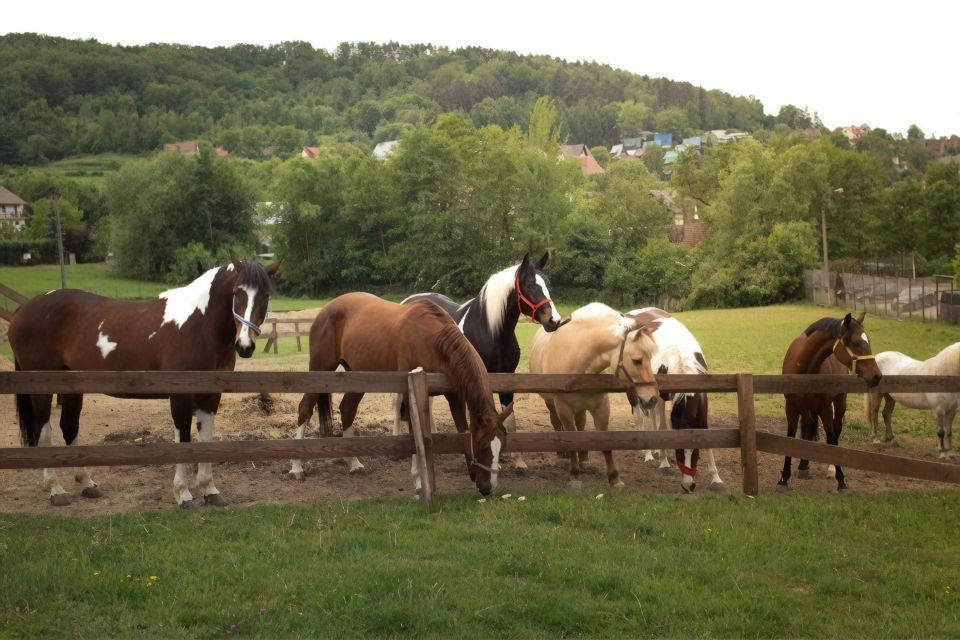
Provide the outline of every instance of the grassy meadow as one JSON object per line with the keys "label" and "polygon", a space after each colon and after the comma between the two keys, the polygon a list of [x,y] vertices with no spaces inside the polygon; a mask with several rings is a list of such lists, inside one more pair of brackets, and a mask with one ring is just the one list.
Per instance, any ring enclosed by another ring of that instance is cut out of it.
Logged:
{"label": "grassy meadow", "polygon": [[535,638],[582,637],[958,637],[960,633],[960,547],[950,542],[960,526],[960,494],[954,491],[866,496],[798,493],[747,499],[740,495],[644,496],[616,492],[601,496],[552,492],[480,501],[473,495],[444,495],[434,510],[403,499],[324,503],[311,506],[148,513],[80,520],[60,517],[0,516],[0,637],[406,637]]}

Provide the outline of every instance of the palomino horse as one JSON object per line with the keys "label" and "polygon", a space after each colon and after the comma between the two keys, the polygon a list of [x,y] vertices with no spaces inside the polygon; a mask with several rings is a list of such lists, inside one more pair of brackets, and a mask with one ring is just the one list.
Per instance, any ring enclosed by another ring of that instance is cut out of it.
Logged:
{"label": "palomino horse", "polygon": [[[824,361],[832,354],[840,364],[851,373],[865,380],[871,388],[880,382],[882,375],[874,359],[867,335],[862,326],[864,313],[854,320],[849,312],[843,319],[824,318],[813,323],[789,346],[784,359],[782,374],[819,374]],[[805,421],[804,434],[815,434],[817,416],[823,424],[828,444],[838,445],[843,423],[843,413],[835,414],[833,404],[839,401],[845,407],[846,394],[785,394],[788,437],[795,437],[801,416]],[[786,456],[778,487],[787,488],[791,473],[791,457]],[[835,466],[835,474],[840,491],[847,489],[841,466]]]}
{"label": "palomino horse", "polygon": [[[894,437],[892,429],[892,413],[897,402],[914,409],[930,410],[934,412],[939,440],[939,458],[950,458],[952,445],[952,426],[954,418],[960,406],[960,393],[943,393],[925,392],[923,393],[867,394],[867,417],[872,429],[874,442],[879,442],[877,437],[878,415],[881,399],[885,400],[883,411],[883,416],[886,428],[886,441],[892,441]],[[876,354],[876,363],[884,375],[960,375],[960,341],[945,348],[936,355],[925,361],[919,361],[898,352],[890,351]]]}
{"label": "palomino horse", "polygon": [[[581,373],[596,374],[611,369],[630,394],[634,394],[645,411],[654,408],[658,398],[656,380],[651,364],[657,353],[657,347],[651,336],[658,326],[657,322],[644,324],[600,303],[592,303],[575,311],[561,330],[548,334],[542,327],[535,335],[530,358],[530,368],[533,373]],[[595,428],[600,431],[607,430],[610,412],[608,393],[540,393],[550,413],[551,422],[556,430],[583,430],[587,411],[592,415]],[[586,452],[569,454],[570,484],[575,487],[582,486],[579,480],[580,464]],[[610,451],[604,451],[608,480],[611,486],[623,486]]]}
{"label": "palomino horse", "polygon": [[[312,325],[310,335],[310,371],[332,371],[341,365],[347,370],[368,371],[408,371],[421,366],[428,372],[445,374],[456,390],[446,395],[457,430],[462,433],[468,430],[465,408],[470,412],[470,448],[465,453],[469,475],[484,496],[496,487],[499,468],[499,454],[507,436],[502,424],[512,407],[499,416],[495,408],[487,376],[480,358],[449,315],[430,301],[418,301],[405,305],[389,302],[368,293],[348,293],[333,300],[320,311]],[[299,407],[297,438],[301,440],[317,406],[321,433],[330,433],[332,424],[331,397],[330,393],[307,393],[302,397]],[[339,406],[344,436],[353,436],[353,424],[363,393],[345,393]],[[289,473],[302,481],[304,473],[300,460],[294,460]]]}
{"label": "palomino horse", "polygon": [[[651,335],[659,350],[652,363],[652,368],[656,373],[677,374],[707,374],[707,366],[701,347],[690,331],[678,320],[665,311],[652,307],[628,311],[627,316],[637,319],[642,325],[657,321],[660,327]],[[708,429],[708,399],[706,393],[679,393],[669,398],[672,402],[670,426],[674,429]],[[676,449],[677,466],[682,474],[682,488],[686,491],[695,490],[699,449]],[[724,491],[725,487],[718,473],[712,449],[706,449],[705,454],[711,479],[709,487],[713,491]],[[666,429],[665,403],[668,394],[661,394],[653,411],[654,429]],[[661,450],[660,469],[670,470],[666,452]],[[634,406],[634,417],[640,422],[639,406]],[[652,452],[646,451],[646,460],[653,460]]]}
{"label": "palomino horse", "polygon": [[[532,263],[527,253],[519,265],[511,266],[490,276],[481,289],[478,296],[460,305],[449,298],[437,293],[420,293],[406,298],[402,304],[415,300],[430,300],[445,310],[454,320],[480,356],[488,373],[514,373],[520,361],[521,350],[515,332],[521,313],[539,323],[548,332],[556,330],[561,324],[560,316],[550,297],[548,277],[542,272],[550,255],[544,254],[538,263]],[[528,468],[520,453],[514,451],[511,455],[516,471],[521,474]],[[502,409],[513,403],[513,392],[500,392],[499,397]],[[402,397],[398,396],[395,410],[396,416],[394,434],[398,434],[400,429],[400,404]],[[516,430],[515,416],[511,414],[504,423],[508,433]]]}
{"label": "palomino horse", "polygon": [[[79,290],[55,290],[26,302],[16,313],[9,327],[9,338],[17,370],[135,371],[140,370],[233,370],[237,355],[248,359],[253,353],[270,297],[275,289],[275,276],[279,262],[265,268],[258,263],[234,261],[228,267],[210,269],[187,286],[162,292],[155,300],[136,302],[115,300]],[[220,394],[124,395],[123,397],[169,397],[176,442],[190,442],[192,416],[196,416],[199,441],[213,440],[215,415],[220,403]],[[50,445],[52,429],[50,423],[52,394],[17,395],[16,399],[22,443],[27,446]],[[62,406],[60,426],[66,445],[77,445],[83,394],[61,394]],[[210,463],[198,464],[197,482],[207,504],[222,507],[225,503],[214,483]],[[182,509],[196,506],[188,486],[186,464],[177,464],[174,480],[174,497]],[[52,503],[59,506],[71,503],[54,470],[44,469],[44,482]],[[84,497],[98,498],[102,493],[85,468],[74,476]]]}

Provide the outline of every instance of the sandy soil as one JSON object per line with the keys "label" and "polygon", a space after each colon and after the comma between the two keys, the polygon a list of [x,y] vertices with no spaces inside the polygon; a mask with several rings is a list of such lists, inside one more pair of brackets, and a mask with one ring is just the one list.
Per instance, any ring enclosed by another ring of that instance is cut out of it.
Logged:
{"label": "sandy soil", "polygon": [[[214,464],[216,484],[231,506],[310,503],[320,500],[348,500],[374,497],[413,496],[409,459],[366,458],[364,473],[350,475],[345,460],[317,460],[304,462],[308,475],[303,483],[285,479],[289,462]],[[87,516],[115,513],[176,508],[172,493],[173,466],[121,467],[91,469],[92,475],[103,491],[103,497],[93,500],[74,495],[73,504],[66,507],[51,507],[39,470],[0,471],[0,512]],[[85,444],[158,442],[172,440],[172,425],[166,400],[127,400],[98,395],[86,396],[79,439]],[[298,396],[275,395],[272,413],[260,411],[257,396],[232,394],[224,396],[216,424],[216,439],[260,439],[293,437]],[[498,492],[517,495],[541,489],[566,487],[567,470],[554,453],[525,454],[529,469],[523,477],[515,473],[508,459]],[[674,469],[668,476],[643,464],[641,452],[617,452],[614,457],[628,492],[680,493],[679,473]],[[851,469],[846,472],[851,491],[868,493],[937,488],[951,485],[906,479]],[[361,404],[356,426],[360,435],[389,434],[392,423],[392,398],[387,395],[368,395]],[[438,456],[437,479],[439,493],[476,492],[468,477],[462,456]],[[539,396],[517,395],[517,423],[520,431],[550,431],[549,417]],[[720,474],[729,492],[740,492],[739,450],[729,449],[716,451]],[[20,446],[12,397],[0,398],[0,447]],[[602,455],[591,453],[583,479],[583,491],[593,493],[609,492]],[[899,437],[899,446],[881,449],[904,455],[927,456],[935,447],[933,434],[928,438]],[[812,479],[792,481],[797,491],[834,492],[836,482],[825,477],[824,465],[812,464]],[[773,492],[783,459],[763,454],[760,460],[761,492]],[[614,397],[611,428],[630,428],[631,420],[626,399]],[[438,431],[454,432],[449,414],[442,400],[434,404]],[[735,415],[712,415],[713,427],[736,427]],[[74,482],[68,469],[58,472],[64,489],[75,494]],[[758,428],[783,433],[783,420],[760,421]],[[238,370],[262,369],[264,362],[238,362]],[[54,443],[63,444],[59,429],[55,429]],[[701,461],[700,485],[707,482]],[[10,369],[8,362],[1,362],[0,368]],[[698,486],[697,493],[706,492],[706,486]]]}

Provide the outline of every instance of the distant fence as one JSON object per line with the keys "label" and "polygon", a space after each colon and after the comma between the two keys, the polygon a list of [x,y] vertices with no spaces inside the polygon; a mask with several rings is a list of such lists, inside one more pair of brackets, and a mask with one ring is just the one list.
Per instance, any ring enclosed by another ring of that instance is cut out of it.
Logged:
{"label": "distant fence", "polygon": [[960,291],[955,286],[952,276],[936,276],[920,278],[911,278],[838,272],[828,272],[828,286],[824,286],[823,270],[806,270],[804,274],[804,287],[806,299],[820,306],[831,306],[836,305],[855,311],[863,310],[872,315],[902,319],[911,319],[960,324]]}
{"label": "distant fence", "polygon": [[[301,337],[309,337],[310,330],[313,320],[312,318],[306,319],[285,319],[267,318],[262,325],[265,327],[270,324],[271,329],[264,334],[266,341],[263,350],[264,353],[268,353],[272,349],[274,354],[278,354],[278,343],[280,337],[293,336],[296,340],[297,351],[301,353],[302,349]],[[285,331],[278,334],[278,325],[293,325],[293,332]]]}
{"label": "distant fence", "polygon": [[[410,407],[412,435],[292,440],[236,441],[27,448],[0,448],[0,469],[9,469],[273,460],[416,454],[423,472],[424,499],[432,504],[436,486],[433,459],[434,454],[462,454],[469,449],[469,434],[434,434],[428,400],[429,394],[453,389],[444,376],[417,370],[407,373],[339,372],[71,372],[24,371],[0,373],[0,395],[32,393],[184,394],[203,393],[236,393],[371,392],[407,394]],[[663,375],[657,377],[661,392],[737,392],[739,428],[701,430],[511,433],[503,451],[533,452],[703,448],[740,448],[743,493],[754,496],[759,492],[758,451],[908,477],[960,484],[960,465],[932,462],[794,439],[755,430],[754,394],[813,393],[865,393],[865,382],[853,376],[800,375],[760,376],[747,374]],[[490,374],[490,382],[493,392],[623,392],[620,384],[613,375]],[[885,376],[874,392],[960,392],[960,376]]]}

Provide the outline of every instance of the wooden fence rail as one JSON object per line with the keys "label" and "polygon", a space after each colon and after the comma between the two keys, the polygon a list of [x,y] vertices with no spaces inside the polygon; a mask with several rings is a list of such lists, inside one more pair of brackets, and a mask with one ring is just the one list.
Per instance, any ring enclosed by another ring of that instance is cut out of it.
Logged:
{"label": "wooden fence rail", "polygon": [[[0,448],[0,469],[87,466],[100,466],[322,458],[416,455],[423,473],[425,502],[432,503],[436,488],[433,455],[463,453],[469,445],[468,435],[433,433],[428,396],[450,390],[446,377],[417,370],[409,373],[339,372],[109,372],[37,371],[0,372],[0,394],[101,393],[134,397],[165,397],[171,394],[216,393],[374,392],[407,394],[410,402],[413,434],[404,436],[192,443],[26,448]],[[762,452],[922,479],[960,483],[960,466],[851,449],[788,438],[756,430],[754,394],[866,392],[865,383],[857,377],[815,375],[763,376],[748,374],[666,375],[656,377],[661,392],[737,392],[739,428],[703,430],[511,433],[503,452],[586,451],[697,448],[740,448],[744,494],[756,496],[759,489],[757,454]],[[623,391],[619,382],[611,375],[515,374],[490,374],[492,391],[533,392]],[[960,376],[886,376],[874,392],[960,392]]]}

